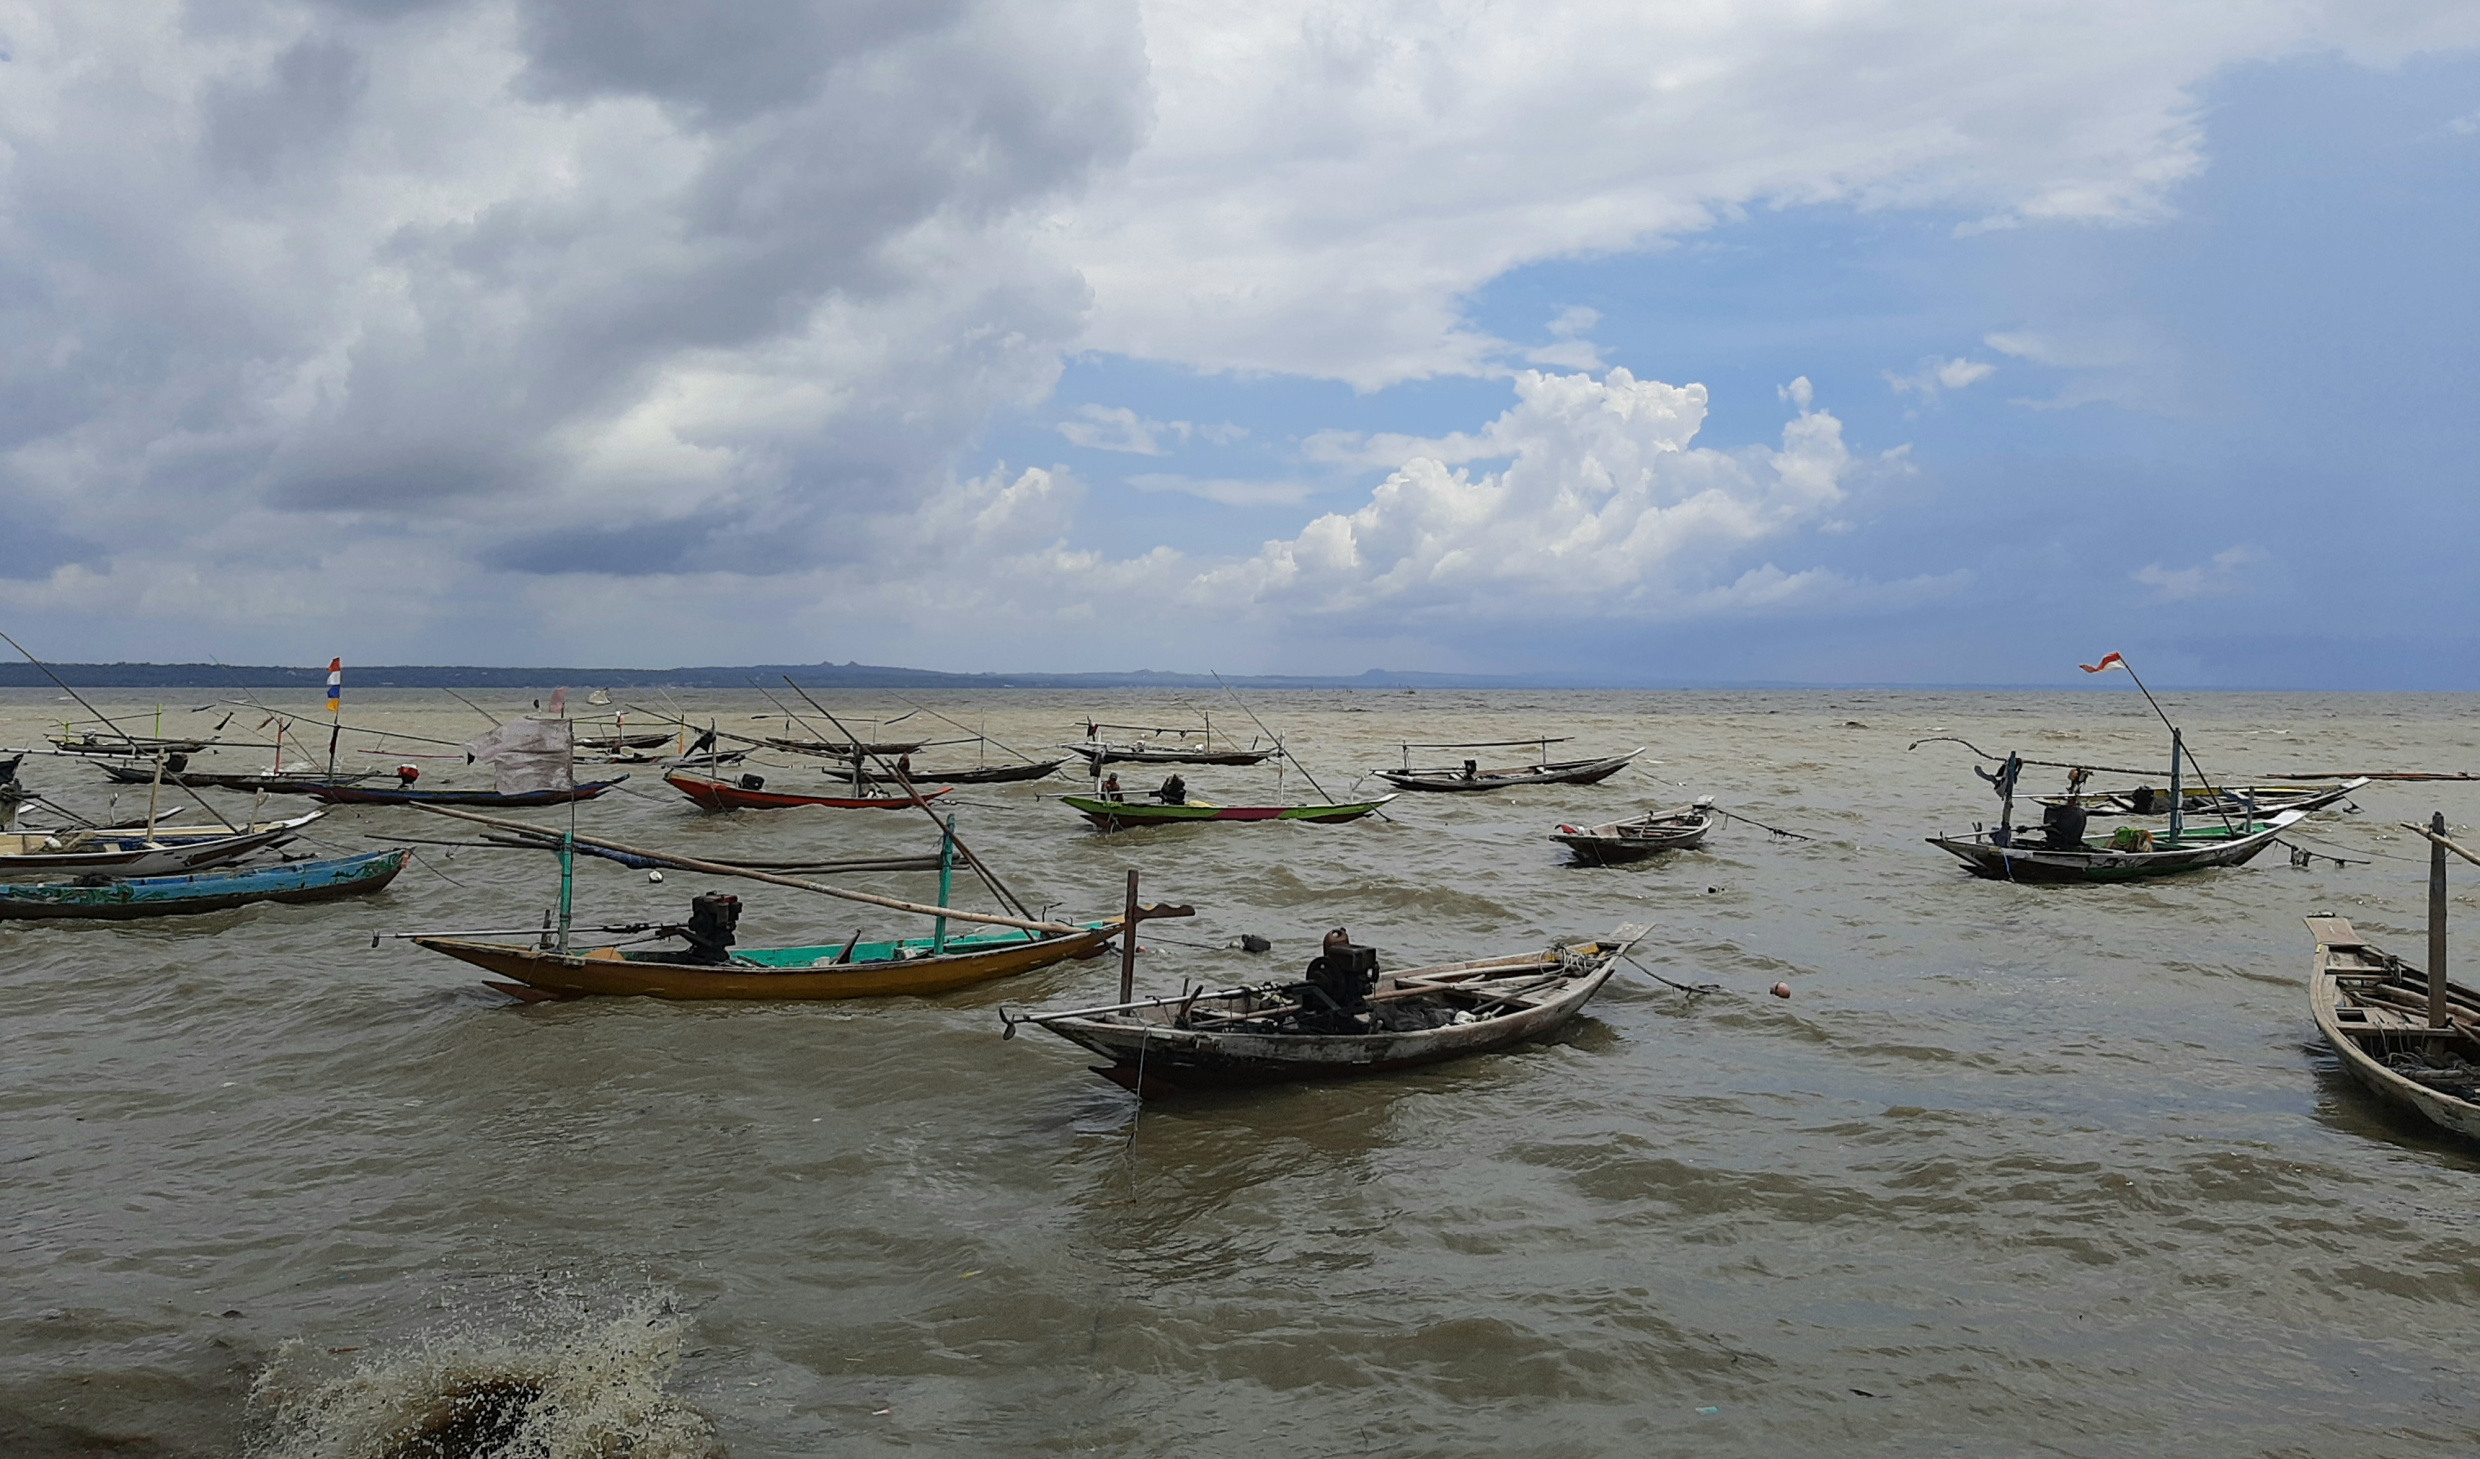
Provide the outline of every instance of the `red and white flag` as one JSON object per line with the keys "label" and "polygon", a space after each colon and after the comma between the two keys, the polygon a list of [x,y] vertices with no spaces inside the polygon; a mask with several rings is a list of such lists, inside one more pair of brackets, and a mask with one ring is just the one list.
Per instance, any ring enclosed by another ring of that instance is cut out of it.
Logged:
{"label": "red and white flag", "polygon": [[2085,673],[2099,673],[2114,669],[2125,669],[2125,664],[2120,654],[2115,652],[2104,655],[2097,664],[2080,664],[2079,666]]}

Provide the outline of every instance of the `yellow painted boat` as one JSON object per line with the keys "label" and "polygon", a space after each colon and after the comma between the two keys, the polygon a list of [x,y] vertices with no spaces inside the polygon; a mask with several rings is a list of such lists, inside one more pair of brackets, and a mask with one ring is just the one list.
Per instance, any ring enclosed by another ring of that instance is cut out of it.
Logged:
{"label": "yellow painted boat", "polygon": [[681,962],[676,954],[604,947],[564,953],[529,945],[483,942],[445,936],[412,938],[415,944],[485,969],[518,985],[495,985],[520,997],[637,996],[677,999],[806,1000],[893,996],[930,996],[1029,972],[1072,958],[1096,953],[1117,934],[1118,918],[1064,933],[999,932],[947,938],[941,951],[928,939],[813,947],[737,950],[724,963]]}

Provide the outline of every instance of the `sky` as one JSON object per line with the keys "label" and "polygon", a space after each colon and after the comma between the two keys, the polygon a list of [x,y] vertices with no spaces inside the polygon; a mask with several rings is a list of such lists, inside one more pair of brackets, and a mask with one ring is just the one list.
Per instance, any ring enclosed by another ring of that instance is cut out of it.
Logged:
{"label": "sky", "polygon": [[2415,0],[2017,3],[1186,3],[1182,0],[122,0],[106,7],[0,1],[0,623],[52,659],[637,665],[854,660],[956,670],[1446,671],[1655,683],[2062,683],[2112,649],[2162,684],[2480,690],[2474,341],[2480,338],[2480,7]]}

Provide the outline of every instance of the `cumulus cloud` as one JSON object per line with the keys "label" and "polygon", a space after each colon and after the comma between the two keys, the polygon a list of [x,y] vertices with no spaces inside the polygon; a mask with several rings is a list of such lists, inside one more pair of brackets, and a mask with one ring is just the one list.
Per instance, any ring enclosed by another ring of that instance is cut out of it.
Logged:
{"label": "cumulus cloud", "polygon": [[[1524,371],[1515,377],[1517,404],[1475,435],[1418,444],[1357,511],[1319,516],[1292,539],[1270,542],[1251,559],[1210,569],[1191,584],[1192,594],[1251,605],[1281,604],[1317,614],[1384,612],[1394,615],[1656,614],[1674,608],[1726,554],[1821,518],[1839,502],[1852,460],[1834,416],[1811,409],[1806,380],[1792,386],[1800,414],[1784,428],[1781,449],[1725,452],[1691,446],[1708,408],[1705,388],[1638,380],[1622,368],[1601,378]],[[1453,460],[1505,459],[1505,469],[1476,475]]]}
{"label": "cumulus cloud", "polygon": [[[525,0],[346,6],[299,0],[133,1],[105,6],[10,6],[1,12],[11,81],[0,106],[0,484],[13,508],[112,545],[105,562],[64,548],[86,579],[7,584],[16,602],[161,596],[175,561],[235,572],[283,571],[307,597],[495,592],[502,574],[784,574],[853,558],[858,522],[921,498],[996,406],[1031,406],[1049,391],[1089,299],[1077,272],[1034,245],[1050,211],[1135,147],[1145,121],[1144,62],[1134,11],[1115,0],[869,0],[839,7],[690,0],[592,6]],[[406,569],[371,578],[352,545],[382,537]],[[225,610],[213,594],[184,621]]]}
{"label": "cumulus cloud", "polygon": [[1996,372],[1998,366],[1985,361],[1931,356],[1923,359],[1909,375],[1887,371],[1884,376],[1896,394],[1916,394],[1929,404],[1936,404],[1942,392],[1964,389]]}
{"label": "cumulus cloud", "polygon": [[2154,590],[2156,602],[2177,602],[2232,595],[2244,591],[2249,585],[2248,568],[2265,560],[2265,554],[2251,546],[2237,545],[2216,554],[2207,562],[2181,568],[2168,568],[2152,563],[2131,573],[2132,580]]}
{"label": "cumulus cloud", "polygon": [[2166,7],[2143,0],[2042,0],[2004,7],[1945,0],[1894,6],[1756,0],[1716,7],[1608,1],[1508,6],[1460,0],[1147,1],[1144,19],[1157,90],[1155,126],[1146,146],[1066,220],[1060,242],[1097,290],[1090,344],[1104,349],[1198,365],[1328,375],[1364,388],[1432,374],[1481,371],[1517,351],[1467,324],[1461,303],[1473,289],[1527,260],[1640,247],[1699,231],[1751,208],[1818,203],[1964,210],[1992,221],[2128,222],[2160,215],[2173,187],[2204,165],[2197,88],[2229,65],[2327,47],[2373,62],[2480,38],[2480,11],[2443,2],[2378,6],[2269,0]]}

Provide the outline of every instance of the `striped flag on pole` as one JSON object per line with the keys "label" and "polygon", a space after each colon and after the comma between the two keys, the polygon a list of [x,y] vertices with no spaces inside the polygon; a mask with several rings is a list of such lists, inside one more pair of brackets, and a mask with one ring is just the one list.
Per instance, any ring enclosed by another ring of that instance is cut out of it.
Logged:
{"label": "striped flag on pole", "polygon": [[341,704],[341,657],[331,660],[328,670],[326,693],[326,709],[332,714],[340,714]]}
{"label": "striped flag on pole", "polygon": [[2078,664],[2085,673],[2099,673],[2114,669],[2124,669],[2125,665],[2121,656],[2117,651],[2104,655],[2097,664]]}

